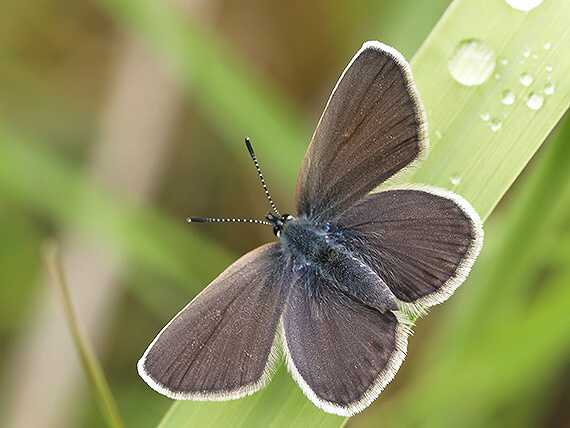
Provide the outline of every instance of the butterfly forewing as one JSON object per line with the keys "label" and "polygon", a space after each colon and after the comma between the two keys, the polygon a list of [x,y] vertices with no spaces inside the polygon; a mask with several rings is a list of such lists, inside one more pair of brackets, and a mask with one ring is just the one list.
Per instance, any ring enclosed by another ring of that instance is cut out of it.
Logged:
{"label": "butterfly forewing", "polygon": [[155,389],[164,394],[178,399],[217,400],[236,398],[250,394],[262,387],[269,378],[273,362],[271,353],[280,345],[275,343],[278,326],[291,282],[291,269],[287,268],[280,244],[267,244],[247,254],[234,263],[216,279],[168,324],[149,347],[139,362],[139,373]]}
{"label": "butterfly forewing", "polygon": [[308,272],[303,279],[293,285],[284,315],[283,323],[288,367],[306,395],[318,406],[331,413],[348,416],[360,411],[371,403],[395,374],[405,355],[407,336],[407,328],[392,311],[387,311],[383,313],[364,304],[337,290],[317,276]]}
{"label": "butterfly forewing", "polygon": [[409,65],[397,51],[378,42],[367,42],[356,55],[345,70],[333,92],[318,124],[300,171],[296,192],[296,207],[298,215],[306,215],[316,221],[331,219],[342,213],[370,191],[418,158],[427,147],[427,128],[425,114],[417,91],[413,83]]}
{"label": "butterfly forewing", "polygon": [[365,261],[385,282],[398,299],[404,302],[419,304],[425,307],[444,302],[464,280],[480,250],[482,244],[483,232],[480,218],[470,205],[460,196],[441,189],[425,187],[421,189],[395,189],[370,194],[338,218],[333,227],[339,240]]}

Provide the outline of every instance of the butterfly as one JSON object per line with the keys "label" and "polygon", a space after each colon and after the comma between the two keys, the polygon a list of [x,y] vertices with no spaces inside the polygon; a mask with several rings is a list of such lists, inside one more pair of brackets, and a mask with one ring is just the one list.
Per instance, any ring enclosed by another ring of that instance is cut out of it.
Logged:
{"label": "butterfly", "polygon": [[[153,389],[175,399],[204,400],[232,400],[251,394],[265,386],[283,353],[288,370],[310,400],[324,411],[348,417],[366,408],[392,380],[404,359],[413,319],[429,307],[447,300],[465,279],[482,247],[483,233],[481,218],[466,200],[450,191],[426,186],[394,187],[379,191],[375,188],[424,158],[428,145],[428,132],[425,112],[408,63],[396,49],[372,40],[361,47],[342,74],[319,121],[300,170],[295,195],[296,216],[279,214],[269,196],[275,212],[266,217],[280,241],[263,245],[235,261],[165,326],[140,359],[137,371]],[[251,144],[247,141],[251,153],[266,189]]]}

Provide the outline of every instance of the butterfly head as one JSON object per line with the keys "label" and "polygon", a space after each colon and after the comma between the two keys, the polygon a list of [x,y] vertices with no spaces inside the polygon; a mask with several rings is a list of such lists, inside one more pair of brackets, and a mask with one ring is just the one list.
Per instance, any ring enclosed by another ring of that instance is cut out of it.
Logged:
{"label": "butterfly head", "polygon": [[295,219],[293,216],[288,214],[284,214],[283,216],[272,213],[267,213],[266,218],[273,226],[274,234],[278,237],[280,237],[286,223]]}

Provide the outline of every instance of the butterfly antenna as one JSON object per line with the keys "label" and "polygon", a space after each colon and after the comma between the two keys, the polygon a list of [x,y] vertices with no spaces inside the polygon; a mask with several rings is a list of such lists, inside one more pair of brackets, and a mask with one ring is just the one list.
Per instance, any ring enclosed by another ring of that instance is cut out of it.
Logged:
{"label": "butterfly antenna", "polygon": [[250,219],[225,218],[224,219],[218,218],[212,218],[192,217],[188,217],[186,222],[218,222],[216,223],[224,222],[247,223],[262,224],[266,225],[273,226],[273,224],[267,221],[262,220]]}
{"label": "butterfly antenna", "polygon": [[252,157],[265,192],[270,204],[277,215],[277,217],[272,214],[268,214],[268,220],[272,220],[274,221],[269,221],[253,219],[225,218],[214,218],[192,217],[187,217],[187,222],[210,222],[223,223],[227,222],[236,223],[246,223],[261,224],[276,227],[276,220],[282,220],[281,215],[277,209],[270,195],[265,182],[254,151],[249,138],[246,136],[245,142],[251,157]]}
{"label": "butterfly antenna", "polygon": [[259,176],[266,195],[270,204],[272,208],[279,218],[281,218],[281,215],[275,205],[270,195],[265,182],[254,151],[250,141],[249,137],[245,137],[245,142],[251,157],[252,158],[256,168]]}

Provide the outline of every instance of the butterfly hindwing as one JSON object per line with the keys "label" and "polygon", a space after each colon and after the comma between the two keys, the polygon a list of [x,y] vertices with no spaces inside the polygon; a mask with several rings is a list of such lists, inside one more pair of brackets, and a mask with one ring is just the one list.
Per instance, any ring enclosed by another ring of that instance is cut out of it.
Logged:
{"label": "butterfly hindwing", "polygon": [[176,316],[160,333],[147,350],[139,362],[139,374],[157,391],[176,399],[223,400],[242,397],[258,390],[268,381],[274,364],[276,347],[280,346],[276,341],[277,330],[289,289],[291,269],[287,269],[280,244],[267,244],[248,253],[231,265]]}
{"label": "butterfly hindwing", "polygon": [[427,123],[419,94],[413,82],[410,67],[403,57],[394,49],[378,42],[367,42],[347,66],[335,88],[320,119],[301,168],[296,189],[296,207],[298,215],[305,215],[317,221],[331,219],[340,214],[380,184],[419,158],[427,148]]}
{"label": "butterfly hindwing", "polygon": [[337,219],[332,227],[336,230],[336,236],[354,253],[359,255],[386,283],[400,301],[428,307],[446,300],[466,277],[482,246],[483,232],[481,220],[473,208],[461,197],[451,192],[431,187],[394,189],[369,194]]}
{"label": "butterfly hindwing", "polygon": [[283,323],[287,363],[289,370],[304,392],[317,406],[328,412],[345,416],[349,416],[367,407],[378,395],[394,376],[405,356],[407,340],[407,326],[391,311],[381,312],[366,305],[340,291],[322,279],[308,271],[302,280],[293,284],[283,317]]}

